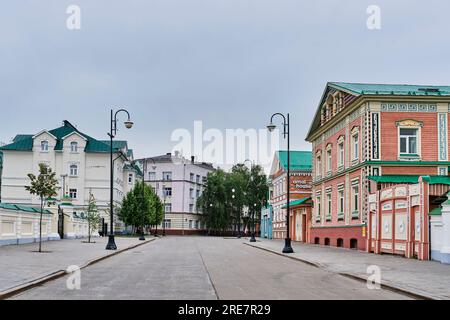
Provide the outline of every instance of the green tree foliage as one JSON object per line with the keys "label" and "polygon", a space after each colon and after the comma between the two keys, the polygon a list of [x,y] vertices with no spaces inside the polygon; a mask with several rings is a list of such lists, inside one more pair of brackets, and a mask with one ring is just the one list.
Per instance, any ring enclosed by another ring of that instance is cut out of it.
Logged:
{"label": "green tree foliage", "polygon": [[88,243],[91,243],[91,235],[93,231],[98,229],[100,221],[100,215],[98,211],[98,209],[95,198],[91,192],[90,193],[88,205],[86,217],[88,224]]}
{"label": "green tree foliage", "polygon": [[55,172],[50,168],[44,164],[39,164],[39,175],[37,176],[31,173],[27,175],[31,182],[30,186],[26,186],[25,188],[30,194],[38,196],[40,199],[41,208],[40,217],[40,223],[39,246],[39,252],[42,252],[42,225],[44,206],[44,201],[49,198],[57,194],[56,189],[57,181],[55,177]]}
{"label": "green tree foliage", "polygon": [[260,166],[254,166],[250,169],[243,164],[239,164],[234,166],[230,172],[226,172],[220,169],[208,174],[205,186],[202,194],[197,203],[197,208],[201,209],[203,213],[202,218],[207,227],[210,234],[222,233],[236,227],[240,236],[241,229],[244,219],[242,212],[247,207],[251,213],[255,215],[255,221],[259,219],[260,212],[267,202],[268,192],[268,187],[266,175]]}
{"label": "green tree foliage", "polygon": [[122,203],[122,206],[119,212],[119,217],[126,225],[131,226],[135,229],[146,226],[154,226],[160,224],[164,216],[163,205],[159,198],[152,189],[146,184],[141,182],[137,182],[134,188],[127,194]]}

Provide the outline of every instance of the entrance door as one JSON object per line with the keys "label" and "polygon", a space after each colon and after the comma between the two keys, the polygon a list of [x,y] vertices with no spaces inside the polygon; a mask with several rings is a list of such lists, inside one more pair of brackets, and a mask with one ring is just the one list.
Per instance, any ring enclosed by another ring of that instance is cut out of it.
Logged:
{"label": "entrance door", "polygon": [[302,214],[298,211],[296,213],[296,233],[295,231],[296,237],[296,241],[303,241],[303,233],[302,222],[303,222],[302,218]]}

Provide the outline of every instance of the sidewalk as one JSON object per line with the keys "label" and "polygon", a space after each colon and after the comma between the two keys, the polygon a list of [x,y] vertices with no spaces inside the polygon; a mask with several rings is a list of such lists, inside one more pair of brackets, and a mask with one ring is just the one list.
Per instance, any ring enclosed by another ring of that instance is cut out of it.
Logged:
{"label": "sidewalk", "polygon": [[100,259],[104,258],[152,241],[156,239],[152,237],[147,238],[147,241],[140,241],[136,238],[115,237],[118,251],[105,251],[108,238],[96,238],[91,241],[97,242],[92,244],[84,243],[85,239],[55,241],[43,242],[42,246],[43,250],[51,253],[37,253],[38,247],[38,243],[15,246],[17,245],[0,247],[0,297],[12,289],[15,288],[28,285],[45,278],[53,275],[64,274],[66,269],[71,265],[75,265],[81,268]]}
{"label": "sidewalk", "polygon": [[[285,255],[314,265],[325,270],[365,280],[366,281],[369,275],[367,273],[367,267],[373,264],[381,268],[381,274],[382,284],[387,286],[414,294],[432,299],[450,299],[450,265],[445,265],[438,262],[430,261],[422,261],[389,255],[380,255],[358,251],[333,247],[329,247],[307,244],[293,242],[292,244],[295,254]],[[284,245],[284,240],[276,240],[258,239],[258,243],[244,243],[246,244],[280,254]]]}

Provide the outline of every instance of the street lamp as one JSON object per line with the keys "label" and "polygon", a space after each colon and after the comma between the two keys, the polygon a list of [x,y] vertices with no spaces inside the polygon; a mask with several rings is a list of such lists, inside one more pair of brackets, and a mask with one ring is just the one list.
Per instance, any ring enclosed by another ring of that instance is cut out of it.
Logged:
{"label": "street lamp", "polygon": [[[166,234],[166,200],[167,196],[165,188],[167,187],[165,186],[167,185],[163,184],[163,203],[164,209],[163,226],[163,236],[167,235]],[[183,223],[184,225],[184,222]]]}
{"label": "street lamp", "polygon": [[126,113],[128,117],[124,124],[127,129],[131,129],[134,124],[131,120],[130,113],[124,109],[120,109],[115,113],[111,109],[111,132],[107,134],[110,138],[110,224],[111,222],[110,229],[110,233],[108,243],[105,250],[117,250],[117,246],[115,242],[114,231],[114,164],[113,153],[114,155],[113,140],[117,133],[117,115],[122,112]]}
{"label": "street lamp", "polygon": [[289,117],[289,113],[287,113],[287,117],[280,113],[274,113],[271,118],[270,123],[266,128],[271,132],[275,131],[276,126],[273,122],[274,116],[281,116],[283,119],[283,135],[286,140],[287,138],[287,208],[286,219],[287,235],[285,239],[285,245],[282,252],[285,253],[294,253],[293,249],[291,245],[290,230],[290,221],[289,223],[290,218],[289,213],[290,215],[290,130]]}
{"label": "street lamp", "polygon": [[[252,228],[250,242],[256,242],[255,234],[256,232],[255,217],[257,204],[255,202],[252,209],[249,205],[249,209],[251,213],[250,222],[251,220]],[[251,166],[250,173],[250,179],[248,183],[247,188],[249,187],[251,182],[253,182],[253,178],[252,171],[255,166],[254,162],[252,160],[248,159],[247,158],[244,162],[244,165],[246,162],[250,162]]]}

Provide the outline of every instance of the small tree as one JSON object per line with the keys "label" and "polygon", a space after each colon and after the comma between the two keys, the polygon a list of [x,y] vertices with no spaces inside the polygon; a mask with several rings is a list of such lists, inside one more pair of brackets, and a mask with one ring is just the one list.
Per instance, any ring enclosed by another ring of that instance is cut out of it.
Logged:
{"label": "small tree", "polygon": [[88,205],[87,214],[86,218],[88,223],[88,243],[91,243],[91,235],[94,230],[98,229],[98,228],[100,221],[100,216],[96,202],[96,201],[92,193],[90,192],[89,200]]}
{"label": "small tree", "polygon": [[48,198],[56,195],[56,189],[57,181],[55,177],[55,172],[50,168],[44,164],[39,164],[39,174],[37,177],[33,174],[28,174],[28,176],[31,181],[31,185],[24,188],[31,194],[38,196],[40,199],[41,208],[40,213],[40,221],[39,244],[39,252],[42,252],[42,225],[44,206],[44,200]]}

